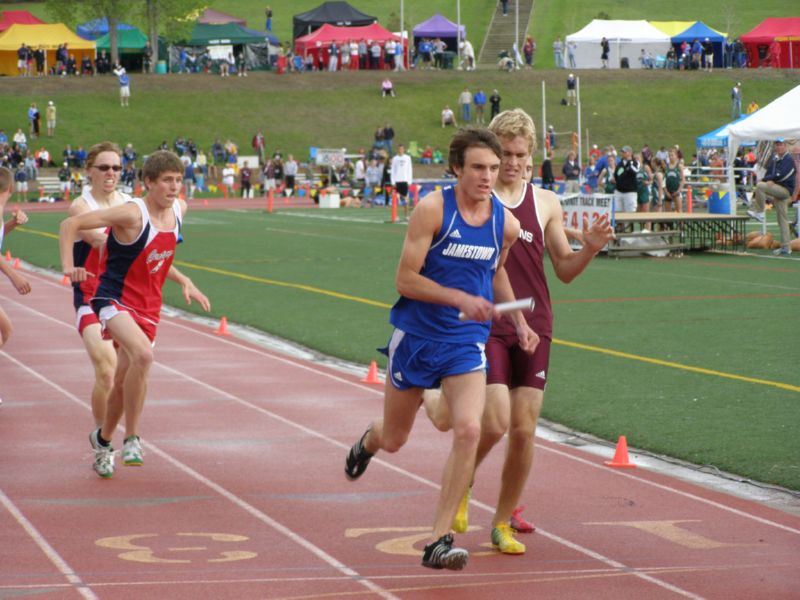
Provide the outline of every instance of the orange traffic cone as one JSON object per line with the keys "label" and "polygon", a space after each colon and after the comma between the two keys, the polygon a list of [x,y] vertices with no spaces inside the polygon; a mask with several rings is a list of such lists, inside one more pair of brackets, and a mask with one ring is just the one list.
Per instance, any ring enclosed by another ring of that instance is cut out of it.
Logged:
{"label": "orange traffic cone", "polygon": [[214,333],[218,335],[226,336],[230,335],[227,324],[227,319],[224,315],[220,321],[219,325],[217,329]]}
{"label": "orange traffic cone", "polygon": [[208,201],[209,200],[205,199],[203,201],[203,206],[207,207],[208,205],[209,207]]}
{"label": "orange traffic cone", "polygon": [[12,266],[14,269],[20,269],[20,260],[17,256],[17,258],[15,258]]}
{"label": "orange traffic cone", "polygon": [[5,260],[9,262],[12,261],[12,257],[10,251],[7,250],[5,254]]}
{"label": "orange traffic cone", "polygon": [[629,461],[626,435],[620,435],[618,440],[614,456],[611,461],[603,461],[608,466],[618,468],[634,468],[637,466]]}
{"label": "orange traffic cone", "polygon": [[378,376],[378,373],[376,361],[372,360],[370,364],[367,375],[360,381],[364,383],[377,384],[382,384]]}
{"label": "orange traffic cone", "polygon": [[71,285],[71,281],[69,277],[70,276],[64,275],[61,281],[61,284],[65,286],[67,286]]}

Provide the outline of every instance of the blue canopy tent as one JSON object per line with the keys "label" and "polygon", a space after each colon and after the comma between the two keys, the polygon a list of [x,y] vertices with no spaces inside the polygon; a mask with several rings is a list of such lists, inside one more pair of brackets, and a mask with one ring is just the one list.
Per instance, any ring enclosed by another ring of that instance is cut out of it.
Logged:
{"label": "blue canopy tent", "polygon": [[724,67],[723,59],[724,45],[727,34],[715,30],[709,27],[701,21],[697,21],[686,30],[672,37],[671,42],[675,48],[677,55],[680,56],[680,46],[684,41],[691,45],[696,39],[703,43],[707,38],[712,43],[714,51],[714,67]]}
{"label": "blue canopy tent", "polygon": [[[737,119],[705,134],[701,135],[696,138],[696,147],[699,149],[724,149],[728,147],[728,131],[731,126],[739,123],[749,118],[751,114],[741,116]],[[740,146],[746,146],[750,147],[755,146],[755,142],[749,141],[740,144]]]}
{"label": "blue canopy tent", "polygon": [[[109,28],[107,18],[102,17],[77,26],[76,33],[81,37],[88,40],[95,40],[109,33]],[[135,30],[135,27],[124,23],[117,23],[117,31]]]}

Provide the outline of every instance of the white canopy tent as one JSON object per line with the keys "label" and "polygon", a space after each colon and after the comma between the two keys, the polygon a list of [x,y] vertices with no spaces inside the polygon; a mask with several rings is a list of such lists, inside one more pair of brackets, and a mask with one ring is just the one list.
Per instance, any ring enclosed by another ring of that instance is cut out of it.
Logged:
{"label": "white canopy tent", "polygon": [[581,30],[566,37],[567,44],[575,42],[576,68],[601,68],[601,41],[604,36],[609,41],[610,49],[608,63],[609,68],[620,68],[622,58],[628,58],[629,68],[642,68],[639,59],[642,48],[654,57],[666,54],[670,47],[670,36],[643,20],[607,20],[595,19]]}
{"label": "white canopy tent", "polygon": [[[727,131],[728,137],[728,176],[729,198],[736,198],[733,171],[733,158],[742,142],[746,140],[753,140],[758,141],[785,138],[793,140],[800,139],[800,84],[794,88],[743,120],[730,126]],[[730,202],[731,214],[735,214],[736,202]]]}

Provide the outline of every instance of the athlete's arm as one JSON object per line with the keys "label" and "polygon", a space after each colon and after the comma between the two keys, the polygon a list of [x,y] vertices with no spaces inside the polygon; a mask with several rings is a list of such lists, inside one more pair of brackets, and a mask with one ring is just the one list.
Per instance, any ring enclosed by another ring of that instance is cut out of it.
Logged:
{"label": "athlete's arm", "polygon": [[[520,223],[507,208],[505,212],[505,221],[503,246],[493,281],[493,295],[496,303],[509,302],[516,300],[514,292],[504,266],[510,247],[518,240],[520,229]],[[538,336],[528,325],[524,316],[520,310],[516,310],[507,315],[515,325],[520,347],[527,352],[533,352],[540,341]]]}
{"label": "athlete's arm", "polygon": [[555,271],[559,279],[565,283],[569,283],[584,270],[592,259],[614,236],[613,229],[610,225],[607,214],[602,216],[589,227],[588,216],[584,214],[583,225],[583,247],[575,253],[569,245],[563,224],[563,216],[560,204],[556,196],[553,192],[537,189],[537,198],[542,201],[545,214],[544,233],[546,247]]}
{"label": "athlete's arm", "polygon": [[18,292],[23,295],[29,293],[31,289],[30,283],[18,271],[13,269],[10,262],[9,264],[4,260],[0,260],[0,272],[6,275]]}
{"label": "athlete's arm", "polygon": [[[99,229],[95,230],[84,230],[79,232],[78,235],[83,241],[96,248],[103,246],[106,241],[108,236],[103,229]],[[73,216],[85,213],[91,210],[81,197],[72,202],[68,211],[69,216]]]}
{"label": "athlete's arm", "polygon": [[183,295],[187,305],[191,304],[192,299],[197,300],[203,309],[208,313],[211,307],[208,299],[194,284],[190,278],[181,272],[172,264],[167,274],[167,278],[177,283],[181,286]]}
{"label": "athlete's arm", "polygon": [[[18,208],[12,212],[12,218],[5,222],[2,226],[4,229],[4,235],[8,234],[19,225],[24,225],[28,220],[27,214],[23,210]],[[2,219],[0,217],[0,223],[2,223]]]}
{"label": "athlete's arm", "polygon": [[74,282],[83,281],[96,274],[87,273],[83,267],[76,268],[73,261],[72,248],[73,243],[81,231],[101,228],[112,227],[117,238],[124,243],[131,242],[140,231],[142,226],[142,216],[139,207],[133,203],[127,203],[122,205],[106,209],[94,211],[88,211],[78,215],[71,216],[61,222],[59,234],[59,247],[63,273],[69,277]]}
{"label": "athlete's arm", "polygon": [[442,228],[443,198],[441,192],[432,192],[420,202],[411,215],[396,275],[396,288],[401,295],[411,299],[456,307],[470,320],[483,321],[489,320],[492,315],[492,304],[482,297],[474,296],[457,289],[445,287],[420,274],[422,268],[435,234]]}

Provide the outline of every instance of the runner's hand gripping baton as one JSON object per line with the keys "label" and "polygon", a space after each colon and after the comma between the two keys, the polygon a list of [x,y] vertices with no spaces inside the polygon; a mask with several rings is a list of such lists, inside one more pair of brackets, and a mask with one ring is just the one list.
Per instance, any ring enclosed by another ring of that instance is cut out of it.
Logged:
{"label": "runner's hand gripping baton", "polygon": [[[535,305],[535,300],[531,297],[522,299],[514,301],[501,303],[494,306],[495,311],[500,314],[506,314],[515,310],[533,310]],[[459,312],[459,320],[465,320],[465,315],[463,312]]]}

